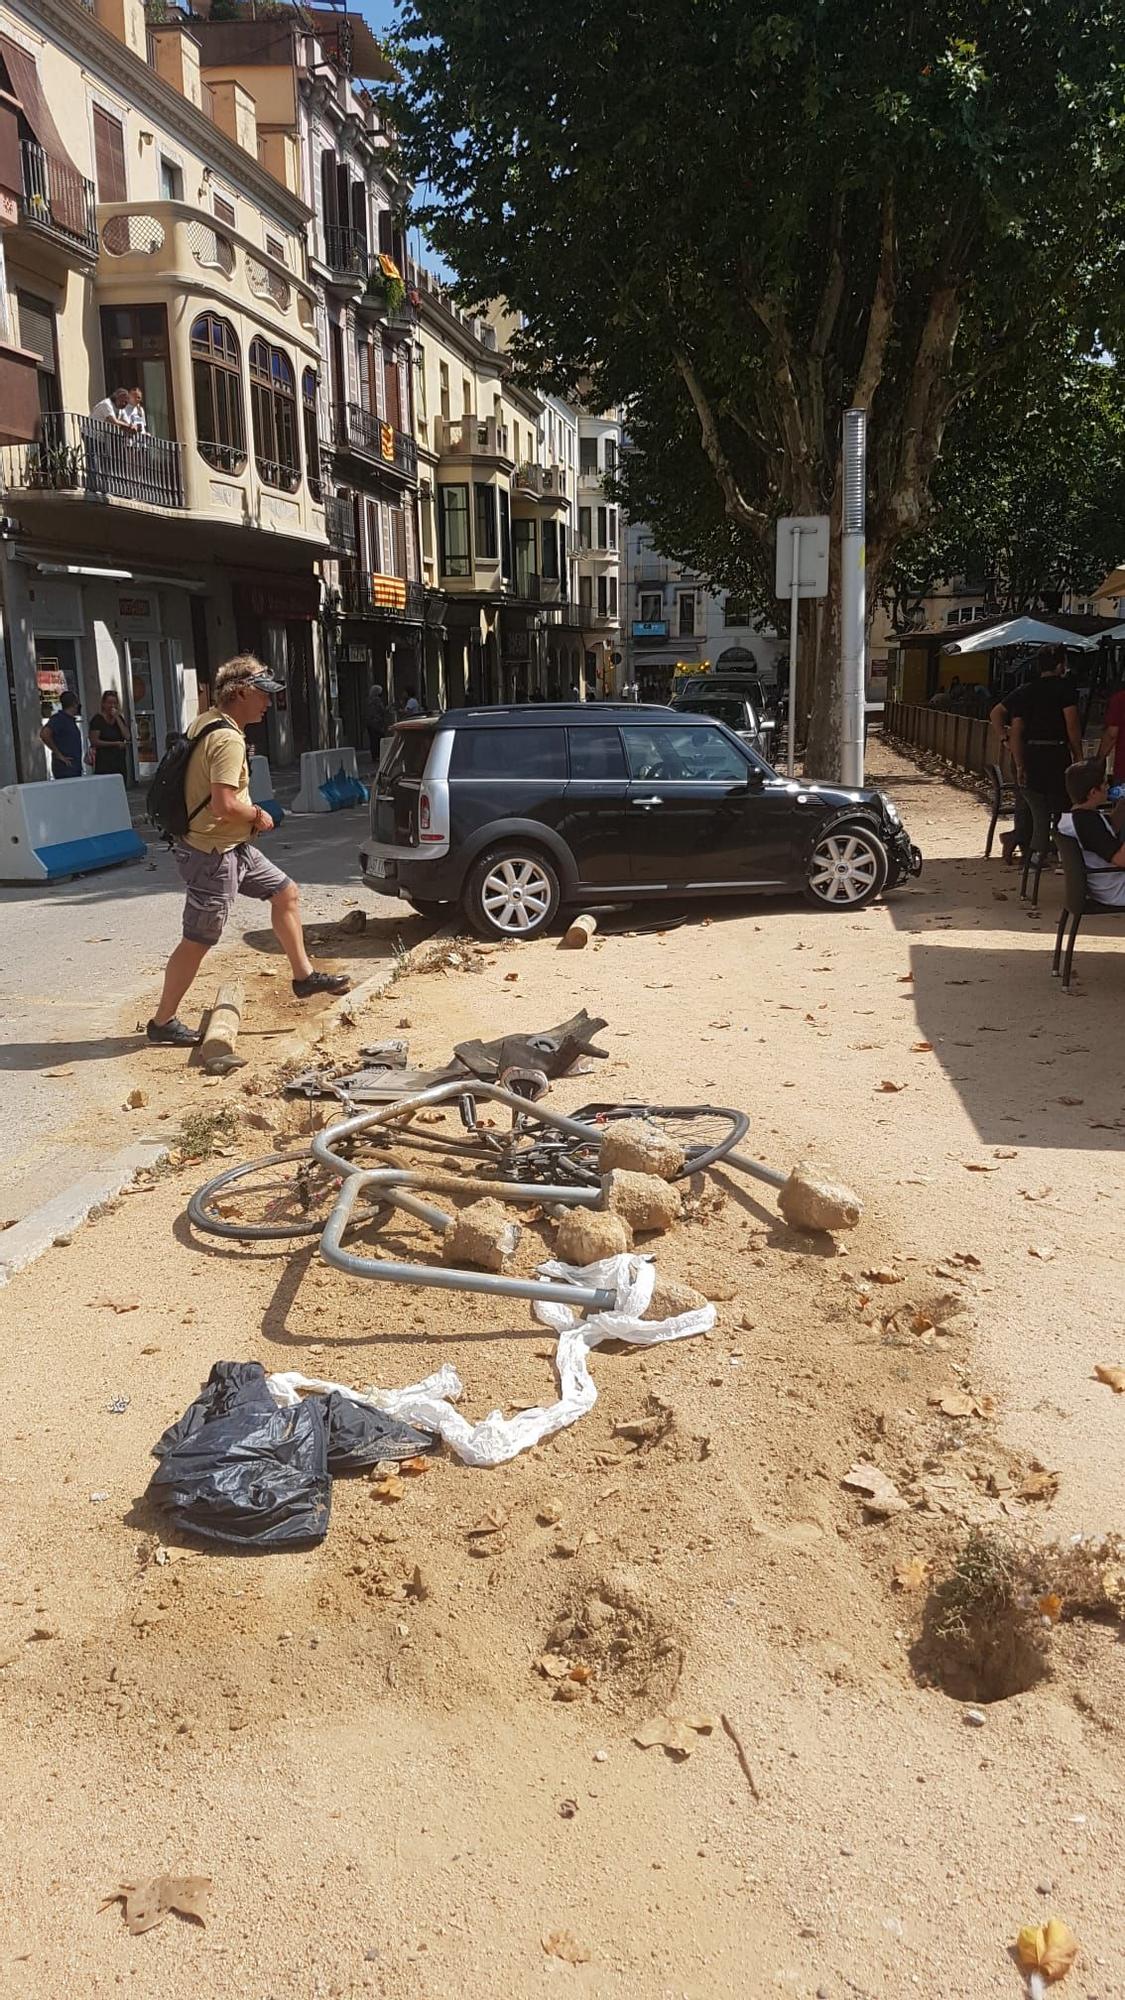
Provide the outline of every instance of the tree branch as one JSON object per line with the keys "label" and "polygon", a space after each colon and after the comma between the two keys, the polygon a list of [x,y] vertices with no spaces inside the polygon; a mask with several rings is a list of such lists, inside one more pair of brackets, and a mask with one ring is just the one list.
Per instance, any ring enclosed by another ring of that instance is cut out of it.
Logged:
{"label": "tree branch", "polygon": [[888,181],[883,198],[879,261],[873,297],[869,314],[864,350],[852,397],[853,406],[868,410],[881,380],[896,302],[895,253],[895,203],[893,182]]}
{"label": "tree branch", "polygon": [[712,466],[728,512],[760,535],[764,535],[769,527],[769,514],[748,500],[742,492],[721,438],[716,417],[694,366],[684,351],[673,348],[673,357],[690,396],[699,421],[702,446]]}
{"label": "tree branch", "polygon": [[845,269],[841,253],[844,206],[843,192],[838,189],[833,192],[830,226],[828,269],[810,343],[810,355],[818,361],[824,357],[833,331],[843,294],[845,280]]}

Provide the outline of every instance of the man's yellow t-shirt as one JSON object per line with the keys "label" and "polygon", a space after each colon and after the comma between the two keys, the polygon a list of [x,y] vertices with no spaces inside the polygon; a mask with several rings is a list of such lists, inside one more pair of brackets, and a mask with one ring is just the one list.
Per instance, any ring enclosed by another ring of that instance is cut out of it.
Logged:
{"label": "man's yellow t-shirt", "polygon": [[249,766],[246,740],[240,727],[220,710],[211,708],[199,714],[185,733],[193,741],[206,726],[219,720],[226,726],[212,731],[189,758],[185,782],[185,805],[190,818],[185,844],[199,852],[224,852],[250,839],[250,828],[247,818],[220,818],[211,811],[210,795],[213,784],[234,787],[241,802],[249,803]]}

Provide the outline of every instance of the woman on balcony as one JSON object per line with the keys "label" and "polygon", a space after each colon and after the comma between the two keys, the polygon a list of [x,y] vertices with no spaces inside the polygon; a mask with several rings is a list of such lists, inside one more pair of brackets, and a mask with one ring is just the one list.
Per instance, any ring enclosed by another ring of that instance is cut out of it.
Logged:
{"label": "woman on balcony", "polygon": [[88,760],[92,767],[94,775],[119,775],[127,783],[127,736],[121,717],[119,697],[115,689],[107,689],[102,692],[100,706],[91,719],[88,728],[89,745]]}

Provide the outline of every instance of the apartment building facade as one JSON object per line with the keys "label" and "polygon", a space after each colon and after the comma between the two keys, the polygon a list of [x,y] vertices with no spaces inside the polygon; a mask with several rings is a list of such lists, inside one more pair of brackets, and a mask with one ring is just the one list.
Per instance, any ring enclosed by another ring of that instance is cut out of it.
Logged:
{"label": "apartment building facade", "polygon": [[710,668],[758,674],[768,692],[784,674],[785,642],[732,593],[712,590],[701,574],[656,552],[650,530],[644,523],[628,522],[625,533],[625,672],[628,683],[637,687],[641,700],[668,700],[677,672]]}
{"label": "apartment building facade", "polygon": [[[151,774],[169,732],[190,722],[216,663],[242,646],[256,649],[284,682],[263,745],[281,763],[325,738],[328,725],[317,559],[326,552],[324,496],[311,404],[320,384],[319,300],[305,248],[309,219],[296,143],[233,75],[208,78],[198,25],[162,6],[159,24],[147,22],[143,0],[4,0],[0,8],[0,218],[7,347],[0,347],[0,367],[21,392],[4,395],[0,452],[0,574],[9,698],[0,704],[0,777],[34,779],[45,771],[38,733],[45,703],[70,684],[89,715],[105,686],[118,688],[130,729],[132,776]],[[146,429],[124,429],[93,411],[116,388],[141,387]]]}
{"label": "apartment building facade", "polygon": [[582,623],[585,677],[589,692],[609,697],[625,685],[621,622],[623,541],[619,507],[606,490],[616,473],[622,447],[621,415],[615,409],[600,415],[582,410],[579,415],[579,465],[577,510],[579,603]]}

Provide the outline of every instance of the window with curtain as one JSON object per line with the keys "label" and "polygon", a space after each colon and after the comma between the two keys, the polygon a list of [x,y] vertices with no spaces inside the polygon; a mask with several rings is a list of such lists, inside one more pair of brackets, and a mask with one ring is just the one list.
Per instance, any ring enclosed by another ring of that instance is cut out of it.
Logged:
{"label": "window with curtain", "polygon": [[440,565],[443,574],[455,577],[467,577],[470,573],[469,492],[467,485],[445,485],[440,488],[439,529]]}
{"label": "window with curtain", "polygon": [[192,325],[190,339],[194,393],[197,448],[206,462],[227,473],[240,474],[246,465],[246,441],[239,343],[231,323],[211,314],[198,317]]}
{"label": "window with curtain", "polygon": [[312,497],[319,501],[322,495],[318,425],[317,420],[317,400],[318,378],[315,370],[310,367],[304,370],[302,376],[302,414],[307,484]]}
{"label": "window with curtain", "polygon": [[474,488],[475,512],[476,561],[496,560],[498,551],[496,489],[488,483],[477,483]]}
{"label": "window with curtain", "polygon": [[298,438],[295,381],[292,365],[282,350],[271,347],[259,336],[250,345],[249,362],[252,418],[257,469],[264,483],[288,491],[294,491],[300,483],[300,454]]}
{"label": "window with curtain", "polygon": [[541,526],[543,577],[549,580],[557,580],[559,575],[557,526],[553,520],[544,520]]}

